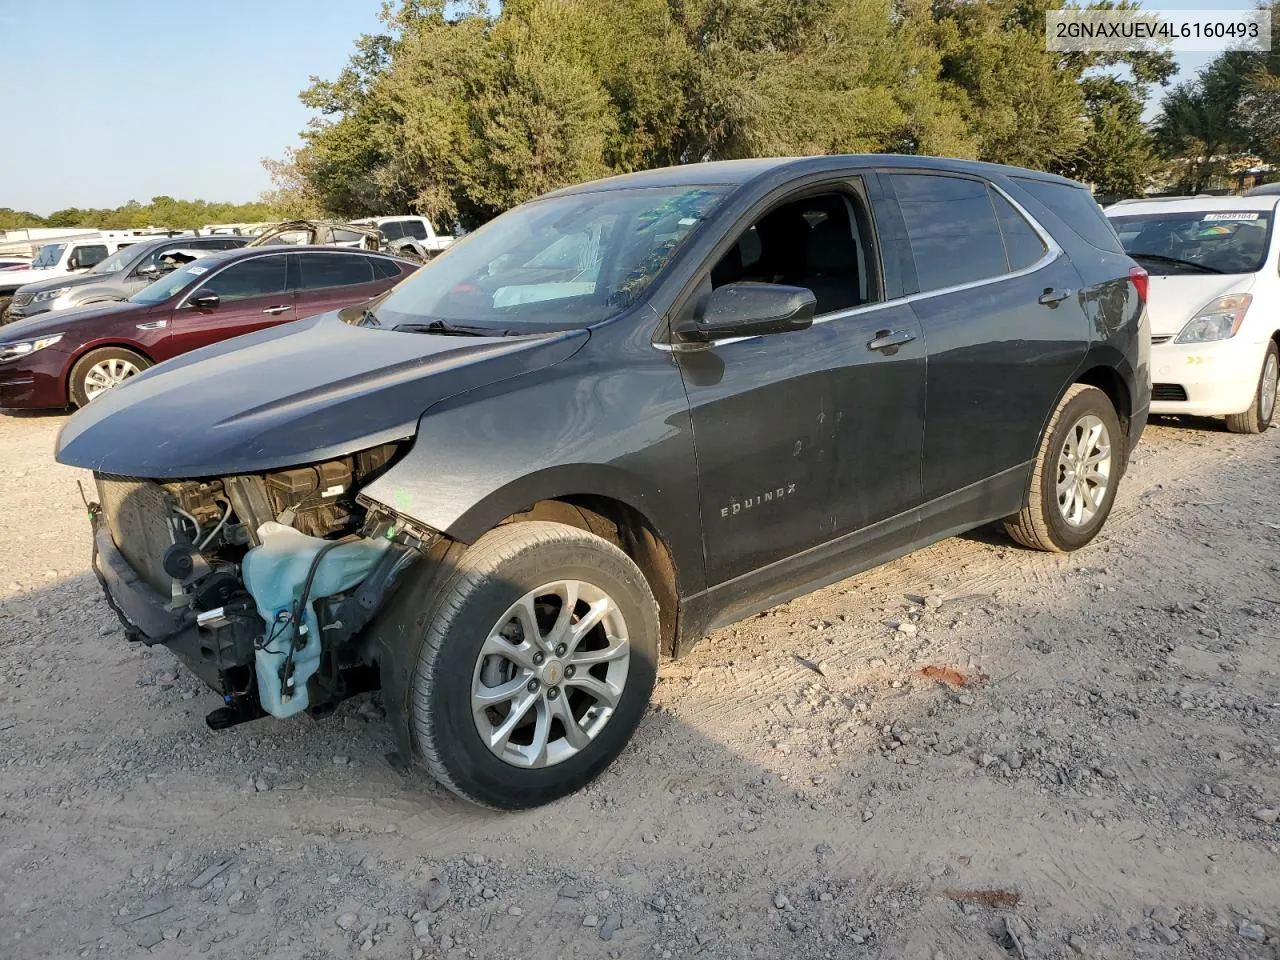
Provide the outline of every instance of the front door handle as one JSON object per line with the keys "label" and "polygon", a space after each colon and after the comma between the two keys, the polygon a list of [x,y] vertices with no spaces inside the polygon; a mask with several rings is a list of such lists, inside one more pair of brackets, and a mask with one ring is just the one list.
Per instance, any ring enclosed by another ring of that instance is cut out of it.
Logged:
{"label": "front door handle", "polygon": [[276,306],[266,308],[262,312],[265,314],[274,315],[290,310],[292,306],[286,305]]}
{"label": "front door handle", "polygon": [[915,334],[909,331],[893,331],[883,330],[877,332],[875,338],[868,343],[868,349],[876,351],[887,350],[898,347],[911,342],[915,339]]}
{"label": "front door handle", "polygon": [[1067,299],[1071,294],[1070,290],[1063,289],[1045,288],[1038,300],[1041,305],[1052,305]]}

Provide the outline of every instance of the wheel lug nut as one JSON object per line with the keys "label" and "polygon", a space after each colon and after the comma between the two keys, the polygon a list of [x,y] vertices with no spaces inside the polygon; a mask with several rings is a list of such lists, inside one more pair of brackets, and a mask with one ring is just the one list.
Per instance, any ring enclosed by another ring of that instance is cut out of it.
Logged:
{"label": "wheel lug nut", "polygon": [[530,680],[527,685],[527,689],[529,693],[534,693],[538,690],[539,686],[539,682],[536,678]]}
{"label": "wheel lug nut", "polygon": [[550,700],[554,700],[558,698],[559,694],[558,688],[553,686],[553,687],[548,688],[546,696]]}
{"label": "wheel lug nut", "polygon": [[545,660],[545,654],[540,651],[533,654],[533,662],[537,665],[541,665]]}
{"label": "wheel lug nut", "polygon": [[565,678],[573,678],[576,672],[576,668],[572,665],[568,665],[565,669]]}
{"label": "wheel lug nut", "polygon": [[555,647],[555,653],[557,657],[563,657],[568,647],[565,644],[561,643]]}

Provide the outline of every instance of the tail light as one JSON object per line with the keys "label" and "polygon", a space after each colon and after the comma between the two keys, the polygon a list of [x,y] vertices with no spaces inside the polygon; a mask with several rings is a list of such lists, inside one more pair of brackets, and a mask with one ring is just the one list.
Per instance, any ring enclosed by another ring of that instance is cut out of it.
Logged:
{"label": "tail light", "polygon": [[1146,270],[1138,266],[1132,266],[1129,271],[1129,277],[1141,301],[1144,305],[1148,302],[1149,276]]}

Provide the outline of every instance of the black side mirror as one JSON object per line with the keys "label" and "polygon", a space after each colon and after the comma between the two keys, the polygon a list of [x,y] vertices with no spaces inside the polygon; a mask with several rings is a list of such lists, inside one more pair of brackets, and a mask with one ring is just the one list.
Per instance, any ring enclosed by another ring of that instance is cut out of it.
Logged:
{"label": "black side mirror", "polygon": [[681,341],[703,343],[719,339],[766,335],[801,330],[811,326],[816,306],[816,297],[810,289],[769,283],[740,282],[727,284],[714,290],[700,305],[693,319],[678,326],[674,332]]}
{"label": "black side mirror", "polygon": [[73,271],[79,269],[80,265],[79,259],[73,256],[67,260],[67,267],[68,271]]}
{"label": "black side mirror", "polygon": [[220,297],[215,293],[204,293],[193,297],[187,302],[198,309],[214,309],[220,304]]}

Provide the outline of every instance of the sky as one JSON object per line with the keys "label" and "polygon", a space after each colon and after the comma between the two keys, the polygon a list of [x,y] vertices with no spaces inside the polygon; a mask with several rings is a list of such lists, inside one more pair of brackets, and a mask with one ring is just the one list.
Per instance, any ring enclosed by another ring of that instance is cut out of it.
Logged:
{"label": "sky", "polygon": [[[360,33],[378,32],[380,0],[205,0],[0,0],[0,158],[0,206],[46,214],[67,207],[115,207],[133,199],[144,203],[154,196],[239,202],[252,201],[271,186],[261,158],[282,158],[287,148],[297,145],[311,113],[296,99],[312,75],[333,79],[345,64]],[[1143,4],[1147,9],[1251,9],[1252,0],[1157,0]],[[1180,79],[1192,77],[1213,55],[1196,53],[1179,55]],[[1145,119],[1156,113],[1159,87]]]}
{"label": "sky", "polygon": [[248,202],[272,186],[260,159],[282,157],[289,146],[296,146],[311,114],[296,98],[313,74],[332,80],[344,66],[360,33],[378,32],[379,0],[0,0],[0,207],[30,210],[42,216],[66,207],[112,207],[158,195],[214,201]]}

